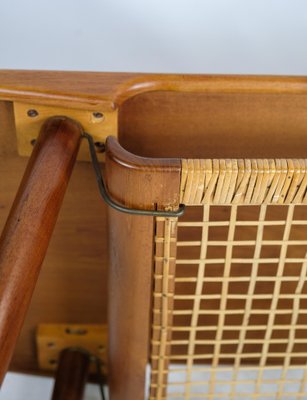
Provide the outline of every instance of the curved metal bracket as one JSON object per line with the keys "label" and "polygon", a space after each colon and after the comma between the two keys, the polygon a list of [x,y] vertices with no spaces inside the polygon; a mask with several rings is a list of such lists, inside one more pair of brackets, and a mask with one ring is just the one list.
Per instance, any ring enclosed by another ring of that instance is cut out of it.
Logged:
{"label": "curved metal bracket", "polygon": [[185,209],[185,205],[181,204],[179,205],[179,209],[175,211],[144,210],[126,207],[117,203],[112,199],[107,190],[104,181],[101,171],[99,163],[97,158],[95,146],[92,136],[84,132],[82,136],[88,140],[90,154],[99,190],[104,201],[111,207],[120,212],[136,215],[152,216],[157,217],[179,217],[183,215]]}

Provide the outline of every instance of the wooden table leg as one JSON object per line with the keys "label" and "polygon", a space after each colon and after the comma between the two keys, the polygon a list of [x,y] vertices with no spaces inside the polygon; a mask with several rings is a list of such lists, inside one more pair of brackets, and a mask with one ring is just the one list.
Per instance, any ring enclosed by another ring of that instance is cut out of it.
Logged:
{"label": "wooden table leg", "polygon": [[0,381],[0,385],[7,369],[30,302],[40,270],[66,189],[76,158],[79,147],[82,131],[81,126],[73,120],[63,117],[54,117],[47,120],[42,128],[6,223],[0,241]]}
{"label": "wooden table leg", "polygon": [[71,349],[67,348],[61,352],[59,363],[56,376],[56,380],[52,396],[52,400],[82,400],[85,387],[89,371],[90,363],[90,354],[84,351],[77,349]]}

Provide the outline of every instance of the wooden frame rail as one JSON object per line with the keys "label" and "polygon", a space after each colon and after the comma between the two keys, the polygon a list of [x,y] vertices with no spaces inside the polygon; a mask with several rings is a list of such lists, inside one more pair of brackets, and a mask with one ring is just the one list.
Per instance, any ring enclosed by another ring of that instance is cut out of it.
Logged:
{"label": "wooden frame rail", "polygon": [[[109,328],[109,371],[108,378],[111,396],[112,400],[130,400],[143,399],[145,394],[146,368],[148,364],[150,347],[151,313],[151,294],[153,266],[154,242],[154,218],[146,216],[127,215],[109,208],[108,212],[109,222],[109,249],[110,258],[109,281],[109,316],[108,320]],[[179,202],[180,174],[181,167],[180,160],[153,159],[138,157],[124,150],[114,138],[110,137],[107,141],[106,152],[106,180],[108,191],[114,199],[125,206],[132,207],[136,205],[141,209],[178,210]]]}

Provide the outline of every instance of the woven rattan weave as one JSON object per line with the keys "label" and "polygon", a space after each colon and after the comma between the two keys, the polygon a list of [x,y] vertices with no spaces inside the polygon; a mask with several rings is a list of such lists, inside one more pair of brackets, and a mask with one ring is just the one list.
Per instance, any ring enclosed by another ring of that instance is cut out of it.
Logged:
{"label": "woven rattan weave", "polygon": [[155,240],[156,244],[152,344],[151,399],[238,399],[242,398],[269,399],[302,399],[307,397],[307,233],[306,181],[306,160],[184,160],[181,187],[181,201],[188,205],[184,218],[178,220],[157,218]]}

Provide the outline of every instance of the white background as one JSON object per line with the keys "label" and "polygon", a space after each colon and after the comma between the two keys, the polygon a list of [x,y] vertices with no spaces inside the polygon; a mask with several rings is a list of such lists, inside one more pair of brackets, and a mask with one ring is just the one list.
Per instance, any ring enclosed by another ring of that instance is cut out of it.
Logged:
{"label": "white background", "polygon": [[295,74],[307,74],[307,0],[301,0],[42,0],[0,0],[0,68],[53,69],[78,70],[211,73]]}
{"label": "white background", "polygon": [[[19,69],[43,69],[109,71],[198,73],[263,74],[307,75],[307,0],[116,0],[0,0],[0,68]],[[18,400],[22,399],[41,400],[49,399],[52,383],[41,378],[31,381],[21,376],[9,375],[0,394],[0,400]],[[94,388],[89,387],[86,398],[91,400],[99,398]]]}

